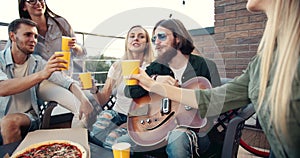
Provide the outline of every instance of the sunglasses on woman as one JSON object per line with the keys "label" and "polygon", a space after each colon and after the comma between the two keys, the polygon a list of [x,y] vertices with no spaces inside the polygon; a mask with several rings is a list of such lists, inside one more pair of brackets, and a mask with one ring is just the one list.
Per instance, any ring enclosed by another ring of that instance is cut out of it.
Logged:
{"label": "sunglasses on woman", "polygon": [[45,0],[26,0],[26,2],[30,4],[30,5],[34,5],[37,4],[38,1],[41,3],[45,3]]}
{"label": "sunglasses on woman", "polygon": [[165,41],[167,38],[167,34],[163,32],[159,32],[161,33],[157,33],[157,35],[153,35],[153,37],[151,39],[152,43],[155,43],[156,39],[159,39],[161,41]]}

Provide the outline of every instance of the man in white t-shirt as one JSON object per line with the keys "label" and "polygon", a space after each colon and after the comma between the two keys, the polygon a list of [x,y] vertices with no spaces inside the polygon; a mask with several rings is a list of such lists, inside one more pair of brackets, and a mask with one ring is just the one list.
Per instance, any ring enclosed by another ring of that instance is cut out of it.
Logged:
{"label": "man in white t-shirt", "polygon": [[[195,48],[192,38],[182,23],[182,22],[176,19],[160,20],[154,27],[152,35],[152,42],[154,45],[155,50],[158,55],[157,59],[146,68],[145,72],[155,80],[164,83],[175,86],[178,86],[195,77],[200,76],[204,77],[211,82],[213,77],[220,81],[218,73],[216,77],[212,75],[211,70],[207,62],[208,60],[200,56],[194,55],[192,53]],[[165,150],[168,156],[174,158],[193,157],[197,152],[204,153],[208,149],[210,142],[208,136],[205,134],[194,132],[198,130],[184,127],[180,127],[170,130],[166,138],[167,140],[167,144]],[[148,92],[140,86],[127,86],[125,90],[126,96],[132,98],[139,98],[148,94]],[[118,139],[118,142],[127,142],[131,143],[133,152],[137,153],[150,149],[149,145],[145,147],[137,145],[132,140],[128,139],[128,136],[124,136]],[[209,61],[211,65],[212,61]],[[157,145],[155,146],[159,147],[161,146]]]}
{"label": "man in white t-shirt", "polygon": [[32,54],[36,45],[38,32],[36,23],[27,19],[16,19],[10,23],[8,28],[9,34],[9,38],[11,42],[11,46],[0,52],[0,130],[1,128],[0,143],[3,138],[3,145],[21,140],[24,133],[37,129],[40,124],[40,120],[38,116],[40,112],[39,105],[39,100],[37,96],[37,89],[42,81],[47,80],[70,90],[81,103],[79,112],[81,116],[83,113],[87,118],[93,109],[91,104],[84,94],[79,86],[70,78],[62,74],[60,70],[66,67],[61,63],[66,63],[66,61],[59,58],[62,55],[52,55],[48,61],[43,60],[40,56]]}

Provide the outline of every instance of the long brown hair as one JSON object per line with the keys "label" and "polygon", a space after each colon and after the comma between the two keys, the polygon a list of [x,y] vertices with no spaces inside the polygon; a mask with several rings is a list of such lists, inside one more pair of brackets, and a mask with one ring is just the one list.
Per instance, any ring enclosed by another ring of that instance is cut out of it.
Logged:
{"label": "long brown hair", "polygon": [[[62,26],[56,19],[57,18],[61,18],[61,16],[55,13],[47,6],[47,5],[45,0],[45,5],[46,9],[44,14],[47,20],[49,18],[53,19],[53,20],[58,26],[61,31],[63,36],[70,36],[70,35]],[[21,18],[31,19],[31,17],[29,13],[27,12],[29,11],[24,11],[23,9],[25,5],[26,0],[18,0],[18,4],[19,16]],[[69,24],[67,21],[66,22]]]}
{"label": "long brown hair", "polygon": [[178,49],[183,53],[181,54],[189,55],[192,53],[195,47],[193,43],[192,37],[183,24],[180,20],[176,19],[163,19],[156,23],[153,29],[153,33],[152,34],[154,33],[158,26],[160,26],[172,31],[174,37],[179,39]]}

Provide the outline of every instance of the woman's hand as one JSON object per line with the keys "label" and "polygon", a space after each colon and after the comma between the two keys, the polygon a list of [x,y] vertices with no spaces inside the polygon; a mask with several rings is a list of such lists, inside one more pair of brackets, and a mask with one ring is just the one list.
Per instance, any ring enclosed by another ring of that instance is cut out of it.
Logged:
{"label": "woman's hand", "polygon": [[91,113],[92,113],[94,109],[92,105],[89,100],[85,97],[86,98],[82,97],[80,100],[81,104],[79,111],[79,119],[82,119],[83,118],[83,114],[86,118],[87,119],[89,119],[91,117]]}
{"label": "woman's hand", "polygon": [[160,75],[156,77],[156,81],[161,83],[165,83],[173,86],[177,86],[178,88],[179,85],[178,80],[177,80],[172,77],[168,75]]}
{"label": "woman's hand", "polygon": [[82,90],[92,90],[97,88],[95,82],[96,84],[96,81],[93,77],[91,78],[92,86],[91,88],[84,88],[83,85],[83,80],[82,82],[81,77],[78,77],[79,82],[79,86],[80,86]]}
{"label": "woman's hand", "polygon": [[68,41],[68,46],[73,49],[76,49],[76,38],[75,37],[71,37],[71,40]]}
{"label": "woman's hand", "polygon": [[71,37],[71,40],[69,40],[68,45],[73,51],[74,49],[75,54],[78,56],[85,55],[82,47],[78,44],[77,43],[76,37]]}

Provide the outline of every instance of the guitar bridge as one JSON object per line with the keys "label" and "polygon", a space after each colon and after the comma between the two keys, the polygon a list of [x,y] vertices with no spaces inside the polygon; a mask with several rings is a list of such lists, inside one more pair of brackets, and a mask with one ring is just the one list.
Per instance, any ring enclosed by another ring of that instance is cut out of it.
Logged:
{"label": "guitar bridge", "polygon": [[161,113],[164,114],[169,114],[171,111],[171,101],[167,98],[163,98],[162,101]]}

